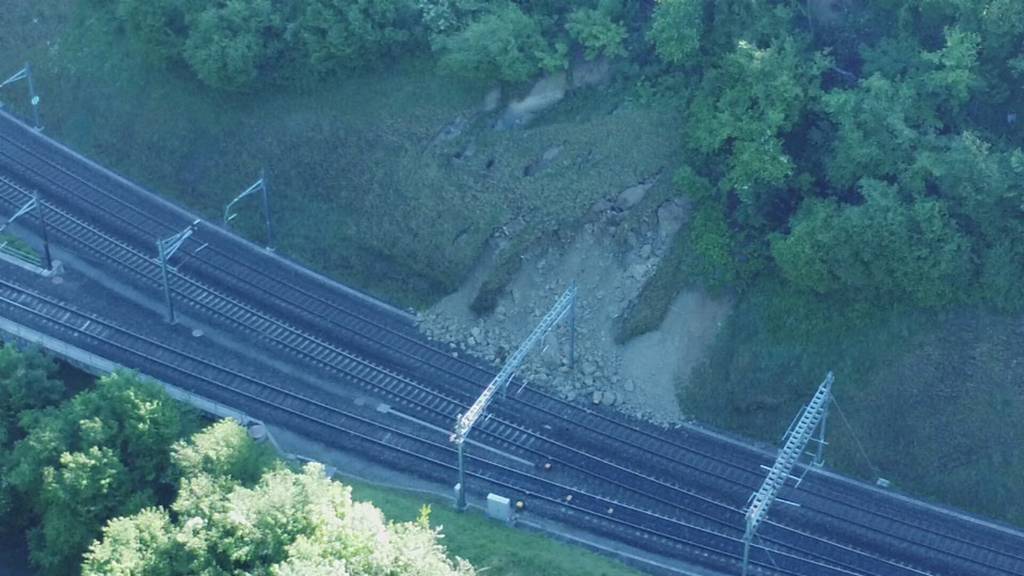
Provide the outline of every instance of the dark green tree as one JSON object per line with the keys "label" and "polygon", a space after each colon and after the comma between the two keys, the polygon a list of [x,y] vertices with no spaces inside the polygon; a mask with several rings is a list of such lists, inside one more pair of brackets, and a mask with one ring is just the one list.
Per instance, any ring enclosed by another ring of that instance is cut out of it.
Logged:
{"label": "dark green tree", "polygon": [[301,3],[302,12],[297,24],[297,34],[312,68],[321,72],[372,65],[387,55],[396,53],[413,39],[416,19],[415,7],[410,0],[305,0]]}
{"label": "dark green tree", "polygon": [[56,367],[52,360],[37,351],[21,352],[11,346],[0,346],[0,450],[6,451],[22,434],[19,424],[19,420],[23,412],[56,404],[64,395],[64,385],[54,377]]}
{"label": "dark green tree", "polygon": [[186,20],[189,8],[195,3],[188,0],[116,0],[116,14],[128,34],[153,60],[164,61],[181,57],[188,31]]}
{"label": "dark green tree", "polygon": [[433,45],[441,52],[440,61],[442,69],[458,75],[483,80],[497,80],[509,82],[523,82],[542,72],[564,68],[566,64],[566,46],[560,43],[552,44],[545,37],[539,21],[525,13],[515,4],[502,2],[478,16],[462,30],[451,35],[437,38]]}
{"label": "dark green tree", "polygon": [[251,88],[265,73],[281,50],[281,19],[271,0],[218,0],[201,11],[188,15],[187,24],[190,32],[183,48],[184,59],[202,81],[213,87],[228,90],[245,90]]}
{"label": "dark green tree", "polygon": [[47,574],[65,575],[73,572],[87,546],[99,534],[104,521],[116,515],[130,514],[158,501],[157,495],[170,487],[170,448],[175,441],[195,427],[193,417],[156,384],[142,382],[134,374],[116,373],[102,378],[93,389],[82,392],[58,407],[27,413],[21,420],[27,436],[16,444],[4,465],[3,477],[9,483],[10,493],[27,508],[22,520],[30,525],[38,523],[29,540],[31,558]]}

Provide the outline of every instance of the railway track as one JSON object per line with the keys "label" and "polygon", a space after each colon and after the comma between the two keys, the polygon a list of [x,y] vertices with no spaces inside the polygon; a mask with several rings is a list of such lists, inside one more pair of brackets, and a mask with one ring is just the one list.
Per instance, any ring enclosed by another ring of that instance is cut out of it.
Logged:
{"label": "railway track", "polygon": [[[678,523],[706,538],[731,538],[729,544],[741,537],[742,511],[737,505],[730,506],[669,483],[650,477],[499,418],[491,418],[481,425],[479,433],[494,443],[540,462],[554,463],[561,468],[574,471],[571,479],[577,490],[586,489],[586,498],[601,498],[618,517],[632,513],[649,515],[629,523],[642,528],[645,524],[640,520]],[[450,422],[469,405],[444,396],[308,336],[180,275],[173,274],[175,291],[193,305],[264,338],[378,395],[408,407],[416,415],[440,427]],[[779,526],[781,532],[777,537],[765,536],[764,544],[775,549],[775,553],[788,550],[793,557],[815,559],[825,565],[852,567],[879,566],[888,568],[859,573],[872,574],[921,574],[917,570],[906,569],[866,552],[795,529]],[[123,270],[134,274],[144,281],[157,286],[158,271],[154,262],[130,247],[121,244],[55,206],[49,206],[50,224],[55,232],[99,258],[106,258]],[[15,207],[31,194],[0,175],[0,198]],[[647,487],[648,492],[638,489],[638,485]]]}
{"label": "railway track", "polygon": [[[450,472],[454,451],[442,432],[429,439],[339,408],[323,400],[253,378],[194,353],[189,353],[5,280],[0,280],[0,306],[6,317],[38,327],[46,327],[49,334],[128,366],[143,366],[155,377],[183,384],[192,391],[244,406],[259,414],[278,414],[321,438],[342,435],[348,445],[360,445],[365,452],[388,451],[400,464]],[[661,541],[678,553],[683,550],[694,556],[705,555],[719,570],[735,567],[741,534],[721,534],[666,515],[655,514],[586,490],[479,457],[470,456],[469,477],[487,487],[526,499],[532,507],[548,507],[566,517],[566,511],[599,527],[613,525],[636,533],[640,539]],[[808,558],[802,551],[793,552],[781,545],[753,563],[767,574],[796,575],[896,574],[889,563],[880,564],[878,571],[868,572],[821,559]],[[733,549],[724,555],[722,549]]]}
{"label": "railway track", "polygon": [[[496,406],[495,414],[503,419],[525,407],[579,435],[599,437],[587,449],[608,451],[609,443],[618,457],[622,447],[639,455],[625,464],[607,462],[603,465],[617,466],[624,482],[647,482],[650,491],[667,490],[666,497],[656,497],[663,503],[689,494],[679,486],[680,479],[704,481],[703,491],[716,495],[707,502],[690,502],[695,509],[700,505],[729,508],[731,515],[760,479],[752,452],[730,448],[724,456],[665,439],[641,425],[629,425],[601,413],[572,406],[527,387],[511,407]],[[801,503],[819,517],[809,523],[803,509],[790,525],[774,524],[764,535],[773,538],[776,530],[790,533],[777,535],[780,539],[812,529],[836,536],[835,540],[869,549],[888,546],[893,549],[892,567],[901,562],[937,573],[978,574],[1020,574],[1020,553],[993,545],[991,537],[973,538],[973,532],[934,523],[935,515],[925,514],[925,526],[912,524],[917,518],[907,518],[904,510],[886,511],[851,500],[847,494],[825,483],[812,482],[817,491],[802,495]],[[362,311],[354,311],[320,295],[271,276],[215,247],[208,246],[199,253],[210,260],[190,259],[190,267],[209,266],[235,278],[234,284],[252,284],[253,277],[259,279],[257,291],[264,291],[261,303],[276,291],[307,299],[304,303],[291,302],[290,307],[325,318],[336,331],[353,332],[352,324],[371,327],[369,340],[398,354],[414,358],[429,371],[463,383],[462,390],[469,392],[491,373],[482,368],[440,352],[405,331],[367,318]],[[99,202],[94,198],[117,197],[24,148],[21,153],[23,165],[33,161],[35,177],[68,194],[76,191],[79,202]],[[324,364],[323,337],[300,333],[300,337],[282,334],[277,344],[303,354],[313,364]],[[190,293],[191,287],[175,285],[175,290],[195,305],[205,306],[216,298]],[[127,221],[137,223],[143,218],[135,211],[133,217],[120,216],[109,223],[123,233]],[[505,440],[528,449],[529,430],[520,430]],[[444,400],[450,406],[464,405],[472,398],[454,392]],[[172,225],[146,214],[150,235],[158,225],[172,231]],[[9,138],[0,151],[11,162],[18,161]],[[237,322],[240,309],[251,315],[259,312],[239,302],[233,302]],[[139,210],[123,199],[116,200],[122,211]],[[560,465],[584,467],[563,456]],[[831,543],[819,537],[814,546],[827,547]],[[593,465],[601,459],[581,450]],[[258,330],[283,327],[262,322]],[[143,269],[136,256],[129,269]],[[142,238],[141,230],[129,231],[128,236]],[[142,275],[155,283],[153,270]],[[371,366],[368,373],[380,373],[382,368]],[[455,418],[450,407],[440,413]],[[418,393],[432,395],[438,390],[422,390]],[[958,572],[942,572],[956,566]],[[123,267],[126,257],[118,257]],[[103,213],[114,214],[104,206]],[[859,516],[851,523],[848,516]]]}

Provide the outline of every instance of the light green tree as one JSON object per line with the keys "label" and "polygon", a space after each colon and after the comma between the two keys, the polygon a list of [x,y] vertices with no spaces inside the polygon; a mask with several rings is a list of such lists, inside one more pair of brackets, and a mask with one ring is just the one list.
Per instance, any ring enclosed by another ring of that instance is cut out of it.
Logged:
{"label": "light green tree", "polygon": [[273,450],[270,446],[253,442],[249,437],[246,429],[233,420],[227,419],[214,423],[185,441],[178,441],[172,446],[171,459],[178,478],[189,478],[204,474],[217,478],[226,478],[244,485],[252,485],[260,478],[264,471],[274,466],[277,460]]}
{"label": "light green tree", "polygon": [[250,574],[254,575],[365,574],[452,576],[471,576],[474,570],[464,561],[451,562],[438,542],[438,534],[422,523],[390,524],[372,504],[352,502],[350,489],[326,477],[322,465],[309,464],[299,473],[284,469],[269,471],[253,488],[217,481],[204,474],[183,480],[179,497],[173,507],[175,521],[161,510],[146,510],[132,517],[112,521],[84,558],[84,576],[108,575],[112,566],[134,566],[133,576],[207,575]]}
{"label": "light green tree", "polygon": [[566,45],[558,43],[553,45],[545,38],[539,21],[523,12],[517,5],[509,2],[501,2],[472,21],[462,30],[451,35],[437,38],[433,44],[440,52],[440,62],[442,69],[458,75],[484,80],[499,80],[509,82],[524,82],[542,71],[561,69],[566,65]]}
{"label": "light green tree", "polygon": [[592,59],[602,55],[609,58],[626,55],[626,51],[623,43],[627,36],[627,32],[622,23],[617,21],[605,11],[594,8],[578,8],[569,14],[566,24],[566,29],[572,38],[584,47],[587,57]]}
{"label": "light green tree", "polygon": [[689,63],[699,50],[704,27],[704,0],[658,0],[652,16],[648,39],[653,43],[658,54],[664,61],[676,65]]}

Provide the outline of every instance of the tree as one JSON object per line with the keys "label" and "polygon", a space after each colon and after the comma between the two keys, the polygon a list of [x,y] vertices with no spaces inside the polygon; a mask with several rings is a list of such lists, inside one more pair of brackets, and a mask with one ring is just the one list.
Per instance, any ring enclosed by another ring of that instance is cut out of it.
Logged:
{"label": "tree", "polygon": [[972,275],[971,242],[957,228],[942,201],[927,198],[903,199],[895,186],[872,180],[864,180],[859,187],[866,201],[859,205],[842,205],[832,200],[807,199],[793,220],[791,233],[772,237],[772,254],[783,273],[794,285],[821,293],[841,291],[855,298],[884,298],[904,300],[923,306],[944,306],[961,299]]}
{"label": "tree", "polygon": [[181,57],[188,31],[186,24],[186,0],[118,0],[116,4],[116,14],[128,34],[132,38],[155,60],[162,61]]}
{"label": "tree", "polygon": [[114,518],[104,527],[102,540],[94,542],[85,556],[82,570],[86,574],[102,574],[106,576],[172,576],[176,574],[173,556],[175,546],[173,526],[166,510],[158,508],[146,508],[132,516]]}
{"label": "tree", "polygon": [[64,385],[53,377],[56,367],[52,360],[37,351],[21,352],[10,346],[0,346],[0,450],[5,450],[22,436],[18,422],[22,413],[54,404],[64,395]]}
{"label": "tree", "polygon": [[[474,570],[464,561],[449,562],[437,541],[438,535],[424,523],[389,524],[371,504],[352,502],[350,489],[326,477],[322,465],[309,464],[299,473],[280,468],[266,473],[254,488],[216,481],[203,474],[183,480],[172,518],[164,510],[146,510],[134,516],[113,521],[104,530],[102,541],[95,542],[85,557],[83,575],[130,574],[137,576],[162,576],[194,574],[229,574],[304,575],[311,574],[472,575]],[[138,571],[111,572],[111,567],[138,566]]]}
{"label": "tree", "polygon": [[100,532],[103,523],[112,516],[131,513],[158,502],[158,494],[166,491],[170,477],[169,453],[172,443],[194,427],[193,417],[157,385],[143,382],[131,373],[115,373],[100,379],[94,389],[84,391],[57,407],[27,413],[21,420],[27,436],[18,442],[4,464],[3,474],[12,496],[25,508],[18,518],[29,525],[39,523],[30,539],[30,558],[48,574],[68,574],[89,544]]}
{"label": "tree", "polygon": [[648,38],[653,43],[660,58],[666,62],[677,65],[685,63],[699,51],[704,25],[704,0],[659,0],[653,13]]}
{"label": "tree", "polygon": [[564,68],[566,48],[564,44],[552,46],[545,38],[539,22],[525,13],[514,3],[500,3],[468,24],[464,29],[451,35],[438,38],[434,46],[441,51],[440,63],[443,70],[459,75],[484,80],[498,80],[510,82],[524,82],[541,71]]}
{"label": "tree", "polygon": [[914,154],[924,138],[935,133],[938,127],[938,120],[933,111],[918,104],[917,93],[911,85],[903,82],[894,82],[876,73],[863,81],[856,89],[832,91],[823,97],[824,108],[837,127],[828,168],[828,177],[834,187],[841,189],[852,188],[860,178],[894,179],[905,173],[906,169],[914,160]]}
{"label": "tree", "polygon": [[62,453],[57,464],[43,468],[43,482],[41,488],[42,519],[41,526],[30,534],[30,550],[32,562],[47,574],[64,575],[75,573],[81,562],[81,555],[96,536],[105,521],[119,513],[128,513],[136,511],[124,467],[116,454],[110,448],[93,446],[82,452]]}
{"label": "tree", "polygon": [[250,439],[246,429],[233,420],[225,419],[212,424],[186,441],[179,441],[172,446],[171,459],[179,478],[187,478],[204,474],[218,478],[226,478],[246,486],[254,484],[266,470],[273,466],[276,461],[273,449],[264,444],[257,444]]}
{"label": "tree", "polygon": [[608,57],[624,56],[626,52],[623,43],[627,35],[626,29],[621,23],[616,21],[605,11],[599,9],[579,8],[569,14],[566,24],[566,29],[573,38],[585,48],[587,58],[595,58],[601,55]]}
{"label": "tree", "polygon": [[409,0],[305,0],[297,27],[299,37],[310,64],[314,70],[322,72],[368,65],[408,43],[413,37],[414,7]]}
{"label": "tree", "polygon": [[243,90],[251,88],[281,49],[279,16],[270,0],[218,0],[203,11],[189,14],[187,21],[189,33],[183,49],[184,58],[200,79],[212,87],[230,90]]}

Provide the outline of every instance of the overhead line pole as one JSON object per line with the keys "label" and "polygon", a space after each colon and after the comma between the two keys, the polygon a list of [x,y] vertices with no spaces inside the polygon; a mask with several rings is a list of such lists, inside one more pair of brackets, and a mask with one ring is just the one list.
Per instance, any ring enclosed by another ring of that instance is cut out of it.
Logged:
{"label": "overhead line pole", "polygon": [[36,92],[30,64],[26,63],[23,68],[0,84],[0,88],[23,79],[27,80],[30,103],[32,107],[34,120],[34,128],[38,131],[42,130],[39,112],[39,107],[40,99]]}
{"label": "overhead line pole", "polygon": [[43,202],[40,200],[38,192],[33,192],[32,198],[4,223],[0,227],[0,233],[19,218],[35,210],[41,226],[41,237],[43,241],[44,255],[47,270],[52,270],[52,261],[48,235],[48,231]]}
{"label": "overhead line pole", "polygon": [[[747,576],[750,547],[757,529],[766,516],[771,505],[774,501],[817,428],[823,422],[831,395],[831,387],[834,380],[833,373],[829,372],[811,400],[802,410],[802,414],[797,422],[787,434],[788,438],[759,490],[752,495],[750,505],[745,514],[746,525],[743,540],[742,575]],[[821,428],[819,450],[814,462],[820,461],[820,449],[824,440],[824,429]]]}
{"label": "overhead line pole", "polygon": [[[458,456],[458,482],[456,486],[456,508],[461,511],[466,508],[464,445],[467,438],[472,429],[500,390],[504,398],[507,394],[507,389],[516,371],[530,351],[570,310],[574,311],[577,292],[575,280],[569,289],[564,292],[534,330],[529,335],[465,413],[458,416],[454,430],[449,439],[456,445]],[[575,336],[573,333],[572,343],[573,349],[575,345]],[[575,355],[574,348],[570,354]]]}
{"label": "overhead line pole", "polygon": [[201,220],[196,220],[182,231],[172,236],[165,239],[159,239],[156,241],[159,261],[161,268],[167,310],[166,317],[166,321],[172,325],[176,323],[172,295],[169,282],[168,261],[181,246],[192,234]]}
{"label": "overhead line pole", "polygon": [[260,193],[266,229],[266,248],[273,251],[273,237],[272,222],[269,199],[269,191],[265,174],[265,170],[261,169],[260,174],[260,178],[228,203],[225,207],[223,217],[223,221],[226,226],[238,215],[230,211],[236,203],[249,196],[255,193]]}
{"label": "overhead line pole", "polygon": [[44,258],[47,270],[52,270],[53,268],[48,231],[48,226],[46,218],[45,207],[44,203],[40,200],[36,192],[34,198],[38,217],[40,224],[44,250]]}

